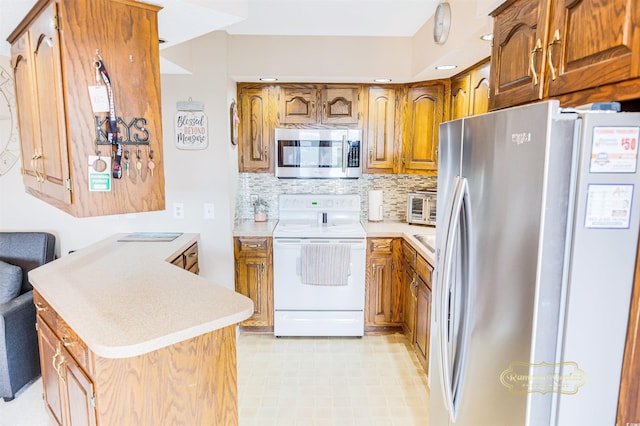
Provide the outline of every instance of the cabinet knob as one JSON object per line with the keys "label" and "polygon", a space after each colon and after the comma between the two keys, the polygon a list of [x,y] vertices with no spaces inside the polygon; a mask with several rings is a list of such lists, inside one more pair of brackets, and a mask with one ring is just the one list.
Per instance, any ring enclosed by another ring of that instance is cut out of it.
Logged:
{"label": "cabinet knob", "polygon": [[47,307],[43,304],[39,302],[38,302],[36,303],[35,304],[36,309],[38,312],[42,312],[47,310]]}

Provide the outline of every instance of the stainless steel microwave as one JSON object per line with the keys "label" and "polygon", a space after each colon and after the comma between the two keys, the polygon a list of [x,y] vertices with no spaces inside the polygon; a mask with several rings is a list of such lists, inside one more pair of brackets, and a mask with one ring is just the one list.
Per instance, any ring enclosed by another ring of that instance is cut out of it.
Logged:
{"label": "stainless steel microwave", "polygon": [[410,224],[436,225],[437,191],[424,190],[426,191],[418,191],[407,194],[407,222]]}
{"label": "stainless steel microwave", "polygon": [[275,154],[275,175],[279,178],[359,178],[362,174],[361,149],[362,129],[285,129],[277,128],[275,132],[276,149]]}

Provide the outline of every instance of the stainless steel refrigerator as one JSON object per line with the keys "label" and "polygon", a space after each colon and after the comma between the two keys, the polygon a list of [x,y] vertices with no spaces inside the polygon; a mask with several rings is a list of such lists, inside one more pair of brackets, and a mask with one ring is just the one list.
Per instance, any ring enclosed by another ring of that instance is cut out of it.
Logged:
{"label": "stainless steel refrigerator", "polygon": [[640,185],[637,142],[640,131],[640,113],[571,112],[560,109],[557,101],[548,101],[443,123],[440,127],[436,268],[434,286],[430,363],[431,426],[614,425],[637,250],[640,207],[635,185]]}

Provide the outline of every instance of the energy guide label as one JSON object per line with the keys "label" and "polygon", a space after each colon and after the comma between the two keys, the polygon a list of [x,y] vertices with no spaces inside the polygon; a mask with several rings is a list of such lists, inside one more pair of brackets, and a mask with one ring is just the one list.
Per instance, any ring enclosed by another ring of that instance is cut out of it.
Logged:
{"label": "energy guide label", "polygon": [[585,223],[586,228],[627,229],[630,225],[631,205],[632,205],[634,185],[628,184],[623,185],[621,184],[596,185],[592,184],[588,188]]}
{"label": "energy guide label", "polygon": [[594,127],[591,154],[590,173],[635,173],[637,167],[638,153],[638,139],[640,132],[640,127]]}

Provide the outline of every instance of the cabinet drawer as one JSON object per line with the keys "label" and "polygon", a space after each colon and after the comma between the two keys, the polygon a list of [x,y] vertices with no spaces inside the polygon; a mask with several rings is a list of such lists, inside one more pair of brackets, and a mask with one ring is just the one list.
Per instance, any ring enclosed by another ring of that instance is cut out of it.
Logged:
{"label": "cabinet drawer", "polygon": [[199,244],[195,243],[187,249],[183,254],[184,262],[184,269],[191,270],[198,262],[198,245]]}
{"label": "cabinet drawer", "polygon": [[409,264],[414,268],[416,267],[416,260],[417,254],[416,250],[411,247],[410,245],[405,242],[403,242],[402,247],[402,254],[403,260]]}
{"label": "cabinet drawer", "polygon": [[262,252],[266,252],[268,249],[268,238],[236,238],[236,248],[239,253]]}
{"label": "cabinet drawer", "polygon": [[67,350],[86,371],[89,371],[88,365],[89,361],[89,352],[87,346],[49,304],[34,290],[34,301],[38,315],[51,329]]}
{"label": "cabinet drawer", "polygon": [[42,297],[38,292],[34,290],[33,293],[33,298],[37,313],[52,330],[55,330],[56,326],[56,320],[57,316],[55,311],[51,307]]}
{"label": "cabinet drawer", "polygon": [[370,254],[391,254],[393,250],[392,249],[392,244],[393,238],[372,238],[368,240],[368,246]]}
{"label": "cabinet drawer", "polygon": [[185,259],[183,255],[181,254],[173,260],[171,261],[171,265],[172,264],[179,267],[184,269],[185,265]]}
{"label": "cabinet drawer", "polygon": [[422,256],[418,255],[416,263],[416,270],[417,274],[421,277],[429,288],[431,288],[432,273],[433,269],[431,266]]}
{"label": "cabinet drawer", "polygon": [[76,361],[85,371],[89,372],[90,370],[88,366],[89,362],[89,352],[87,346],[67,324],[62,318],[57,317],[57,325],[54,331],[60,340],[65,349],[73,356]]}

